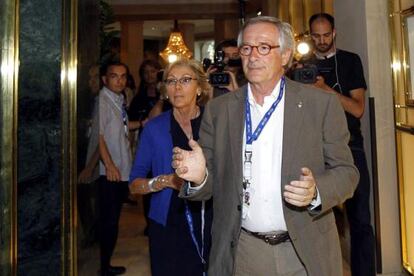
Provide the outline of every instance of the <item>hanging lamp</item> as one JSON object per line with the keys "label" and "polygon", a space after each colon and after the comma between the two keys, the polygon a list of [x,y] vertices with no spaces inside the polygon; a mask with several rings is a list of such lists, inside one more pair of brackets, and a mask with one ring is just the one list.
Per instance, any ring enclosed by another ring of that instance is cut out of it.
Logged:
{"label": "hanging lamp", "polygon": [[185,44],[184,41],[182,33],[178,30],[178,24],[177,20],[174,20],[174,28],[171,33],[169,37],[168,43],[165,49],[164,50],[160,52],[160,56],[168,63],[172,63],[179,59],[183,58],[187,58],[188,59],[192,57],[192,53]]}

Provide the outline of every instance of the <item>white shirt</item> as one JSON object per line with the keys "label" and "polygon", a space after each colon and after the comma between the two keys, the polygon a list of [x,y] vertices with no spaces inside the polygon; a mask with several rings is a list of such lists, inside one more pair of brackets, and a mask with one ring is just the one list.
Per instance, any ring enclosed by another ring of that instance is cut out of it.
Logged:
{"label": "white shirt", "polygon": [[[114,163],[121,173],[121,181],[128,181],[132,163],[132,159],[129,141],[126,136],[124,123],[123,122],[122,111],[124,98],[122,94],[117,94],[111,91],[107,88],[103,87],[99,94],[99,134],[103,136],[109,152]],[[106,170],[103,162],[100,160],[100,175],[106,175]]]}
{"label": "white shirt", "polygon": [[[283,206],[281,186],[281,174],[282,160],[283,138],[284,105],[285,97],[285,90],[283,96],[258,138],[252,145],[252,173],[251,186],[254,191],[250,198],[250,204],[246,218],[242,220],[242,226],[248,230],[254,232],[267,232],[279,230],[287,231],[287,228],[283,212]],[[263,106],[256,103],[251,90],[250,84],[248,84],[248,99],[250,106],[252,125],[252,132],[254,132],[257,126],[266,113],[278,97],[280,89],[280,80],[270,95],[265,97]],[[246,128],[243,137],[243,163],[244,161],[244,150],[246,143]]]}
{"label": "white shirt", "polygon": [[[250,198],[250,203],[246,218],[242,219],[242,227],[250,231],[255,232],[287,231],[283,210],[283,203],[281,177],[282,163],[283,141],[284,111],[285,95],[286,91],[283,91],[283,96],[258,138],[253,144],[252,157],[252,171],[251,186],[254,191]],[[248,84],[248,99],[250,106],[252,125],[252,132],[254,132],[257,126],[265,114],[276,100],[279,94],[281,81],[279,81],[270,95],[265,97],[263,106],[256,103],[251,90],[250,84]],[[202,184],[198,186],[194,187],[190,183],[187,187],[187,193],[190,194],[199,190],[206,184],[208,176],[208,171],[206,170],[207,174]],[[319,192],[317,192],[317,199],[313,200],[309,206],[312,210],[322,204]],[[244,151],[246,143],[246,129],[244,129],[243,138],[243,151],[242,153],[244,165]]]}

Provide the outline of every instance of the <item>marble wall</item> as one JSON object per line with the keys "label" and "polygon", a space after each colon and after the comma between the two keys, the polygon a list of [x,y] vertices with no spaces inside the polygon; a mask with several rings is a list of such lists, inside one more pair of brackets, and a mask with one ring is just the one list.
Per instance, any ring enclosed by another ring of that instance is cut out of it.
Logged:
{"label": "marble wall", "polygon": [[62,12],[62,5],[61,1],[45,0],[20,0],[20,32],[19,36],[20,42],[19,56],[20,64],[19,70],[18,125],[18,267],[18,275],[60,275],[61,209],[61,190],[59,177],[61,157],[61,121],[60,84]]}

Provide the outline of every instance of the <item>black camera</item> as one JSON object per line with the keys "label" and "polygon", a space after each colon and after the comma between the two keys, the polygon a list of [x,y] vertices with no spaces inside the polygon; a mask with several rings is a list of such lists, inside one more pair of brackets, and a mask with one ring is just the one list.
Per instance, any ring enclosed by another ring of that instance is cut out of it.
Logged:
{"label": "black camera", "polygon": [[292,71],[292,79],[299,82],[307,84],[312,84],[316,82],[316,78],[319,74],[319,71],[317,66],[313,64],[304,64],[302,68],[297,68]]}
{"label": "black camera", "polygon": [[230,77],[229,73],[223,72],[224,70],[225,65],[224,60],[224,51],[217,51],[214,60],[214,64],[211,64],[211,60],[207,59],[203,59],[203,65],[206,71],[210,65],[212,65],[217,70],[214,72],[209,74],[209,84],[215,87],[226,86],[230,84]]}

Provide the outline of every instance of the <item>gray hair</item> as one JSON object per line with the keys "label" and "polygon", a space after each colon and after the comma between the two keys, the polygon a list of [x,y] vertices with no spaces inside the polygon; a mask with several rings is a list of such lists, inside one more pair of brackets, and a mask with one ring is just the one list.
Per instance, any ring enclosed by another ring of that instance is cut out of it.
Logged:
{"label": "gray hair", "polygon": [[246,28],[251,25],[261,23],[268,23],[272,24],[278,28],[279,34],[279,42],[281,53],[287,52],[286,51],[291,49],[291,53],[287,67],[290,67],[293,58],[293,54],[295,49],[295,42],[292,28],[290,24],[282,21],[276,17],[268,16],[258,16],[248,19],[242,27],[238,35],[237,43],[238,43],[239,48],[242,44],[243,40],[243,33]]}

